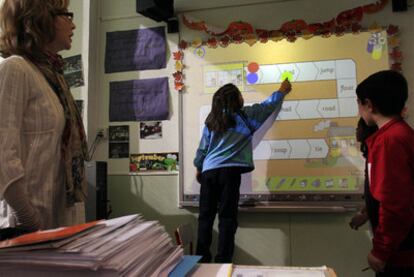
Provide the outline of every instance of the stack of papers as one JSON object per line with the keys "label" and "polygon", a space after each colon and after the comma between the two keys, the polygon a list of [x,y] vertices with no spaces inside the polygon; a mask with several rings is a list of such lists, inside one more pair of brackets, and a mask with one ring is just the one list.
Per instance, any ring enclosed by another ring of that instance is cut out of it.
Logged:
{"label": "stack of papers", "polygon": [[28,272],[32,276],[155,276],[166,276],[181,262],[183,255],[182,248],[174,245],[162,226],[156,221],[144,221],[140,215],[130,215],[109,220],[92,222],[78,225],[49,230],[35,232],[12,239],[0,242],[0,276],[27,276]]}

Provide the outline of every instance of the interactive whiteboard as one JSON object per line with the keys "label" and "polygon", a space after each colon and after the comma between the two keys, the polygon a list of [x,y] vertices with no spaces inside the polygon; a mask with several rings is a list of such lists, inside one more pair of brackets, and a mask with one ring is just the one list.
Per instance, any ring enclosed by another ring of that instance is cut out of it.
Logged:
{"label": "interactive whiteboard", "polygon": [[237,44],[233,43],[225,47],[209,48],[205,46],[185,49],[184,54],[186,92],[181,95],[182,124],[181,129],[182,136],[181,151],[183,158],[181,177],[181,205],[198,205],[199,185],[195,179],[196,170],[192,164],[199,142],[205,119],[209,112],[213,94],[220,86],[231,82],[238,86],[242,93],[246,105],[262,101],[280,86],[281,81],[288,77],[291,81],[293,89],[285,99],[278,117],[270,117],[264,125],[254,136],[254,154],[255,170],[251,173],[243,175],[242,179],[240,205],[257,207],[290,206],[354,207],[361,202],[364,182],[364,164],[355,135],[356,122],[359,118],[355,91],[357,84],[373,72],[389,68],[389,62],[386,32],[373,33],[363,32],[359,34],[348,34],[326,38],[316,37],[307,40],[300,38],[293,43],[284,41],[262,43],[258,42],[251,46],[245,43]]}

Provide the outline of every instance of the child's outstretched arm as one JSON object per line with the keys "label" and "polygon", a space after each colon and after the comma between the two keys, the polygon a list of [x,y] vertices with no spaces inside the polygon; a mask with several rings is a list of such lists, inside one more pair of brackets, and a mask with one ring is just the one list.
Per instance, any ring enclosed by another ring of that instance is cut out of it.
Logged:
{"label": "child's outstretched arm", "polygon": [[292,85],[286,78],[281,84],[278,90],[272,93],[267,99],[260,103],[249,106],[244,107],[243,110],[246,115],[249,119],[250,124],[256,131],[260,127],[273,112],[278,112],[280,111],[284,96],[292,90]]}

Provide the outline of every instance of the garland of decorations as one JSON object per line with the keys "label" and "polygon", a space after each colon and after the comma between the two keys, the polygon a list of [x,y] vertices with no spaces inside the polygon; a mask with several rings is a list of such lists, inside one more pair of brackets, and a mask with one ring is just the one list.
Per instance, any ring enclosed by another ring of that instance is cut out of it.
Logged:
{"label": "garland of decorations", "polygon": [[[379,12],[388,4],[389,0],[379,0],[372,4],[361,6],[341,12],[334,18],[326,22],[307,24],[303,19],[296,19],[283,23],[280,28],[276,30],[254,29],[250,23],[240,21],[231,22],[225,30],[217,31],[213,28],[209,26],[203,21],[195,22],[182,15],[183,24],[190,29],[206,32],[210,36],[205,42],[198,38],[190,43],[183,40],[181,40],[178,46],[178,51],[173,53],[176,72],[173,73],[175,89],[181,93],[185,88],[183,71],[184,67],[183,61],[184,55],[184,51],[190,44],[194,49],[204,45],[210,48],[226,47],[231,43],[239,44],[244,42],[251,46],[258,42],[265,43],[271,40],[276,42],[285,39],[290,42],[295,42],[299,36],[307,40],[315,36],[321,36],[327,38],[332,35],[341,36],[347,33],[358,34],[362,29],[361,23],[364,14],[371,14]],[[390,24],[386,29],[388,41],[390,64],[390,68],[394,70],[401,71],[402,54],[399,48],[398,27]],[[379,33],[384,29],[375,24],[368,29],[372,34],[372,44],[379,43]]]}
{"label": "garland of decorations", "polygon": [[184,80],[183,71],[184,65],[182,61],[183,59],[184,54],[182,50],[186,49],[184,48],[186,47],[183,48],[179,46],[179,50],[173,53],[173,57],[175,61],[175,68],[176,72],[173,73],[174,82],[175,90],[179,91],[180,93],[184,88],[184,83],[183,78]]}
{"label": "garland of decorations", "polygon": [[389,53],[390,68],[397,71],[401,72],[402,70],[402,62],[403,58],[402,53],[400,49],[400,40],[398,36],[399,34],[399,27],[394,25],[389,25],[386,30],[387,32]]}

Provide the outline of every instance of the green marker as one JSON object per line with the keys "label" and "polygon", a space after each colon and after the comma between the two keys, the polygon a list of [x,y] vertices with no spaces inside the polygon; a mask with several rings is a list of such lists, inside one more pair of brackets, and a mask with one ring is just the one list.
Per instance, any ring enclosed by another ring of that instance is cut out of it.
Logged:
{"label": "green marker", "polygon": [[282,82],[287,79],[290,82],[292,82],[293,78],[293,74],[290,72],[288,71],[286,71],[282,73],[281,78],[281,82]]}

